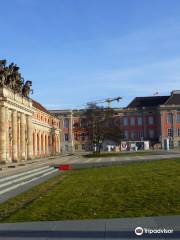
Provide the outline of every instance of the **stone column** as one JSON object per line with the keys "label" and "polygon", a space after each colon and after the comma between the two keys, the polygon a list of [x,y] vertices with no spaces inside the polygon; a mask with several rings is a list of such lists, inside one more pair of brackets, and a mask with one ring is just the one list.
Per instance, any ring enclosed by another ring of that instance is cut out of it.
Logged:
{"label": "stone column", "polygon": [[28,141],[27,150],[27,159],[29,160],[33,159],[33,137],[32,133],[33,135],[32,130],[32,118],[33,117],[29,116],[27,118],[27,137]]}
{"label": "stone column", "polygon": [[5,110],[5,115],[6,129],[6,158],[7,162],[10,161],[9,154],[10,149],[9,148],[10,143],[9,138],[9,110],[7,107]]}
{"label": "stone column", "polygon": [[44,158],[46,153],[45,146],[45,133],[43,131],[43,156]]}
{"label": "stone column", "polygon": [[57,137],[57,152],[60,153],[60,136],[58,132]]}
{"label": "stone column", "polygon": [[12,159],[13,161],[17,161],[18,160],[17,151],[17,111],[13,110],[12,113],[12,151],[13,149]]}
{"label": "stone column", "polygon": [[39,153],[38,157],[41,158],[42,150],[41,137],[41,132],[39,130]]}
{"label": "stone column", "polygon": [[37,155],[37,132],[35,129],[34,136],[34,156],[36,159]]}
{"label": "stone column", "polygon": [[26,118],[25,114],[21,113],[20,118],[20,143],[21,147],[20,145],[21,152],[20,150],[21,154],[21,160],[25,160],[26,158],[26,132],[25,134],[26,126]]}
{"label": "stone column", "polygon": [[58,135],[59,139],[59,154],[61,151],[61,132],[59,132],[59,137]]}
{"label": "stone column", "polygon": [[45,134],[45,153],[47,157],[48,155],[48,136],[49,135]]}
{"label": "stone column", "polygon": [[0,106],[0,162],[6,162],[6,150],[7,152],[6,147],[6,128],[5,113],[5,108],[4,106]]}
{"label": "stone column", "polygon": [[55,133],[54,138],[54,143],[55,141],[54,148],[54,152],[56,156],[57,148],[57,138]]}

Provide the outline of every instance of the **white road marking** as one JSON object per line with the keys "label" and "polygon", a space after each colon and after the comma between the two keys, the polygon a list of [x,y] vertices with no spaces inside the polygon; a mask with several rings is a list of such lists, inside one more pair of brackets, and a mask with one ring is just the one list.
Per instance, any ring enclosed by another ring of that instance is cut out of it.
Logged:
{"label": "white road marking", "polygon": [[34,176],[38,175],[45,172],[49,171],[51,169],[47,168],[49,169],[45,169],[41,171],[36,172],[32,174],[29,174],[23,177],[15,179],[11,181],[6,182],[2,184],[0,184],[0,188],[5,187],[3,186],[7,186],[20,181],[23,180],[27,179]]}
{"label": "white road marking", "polygon": [[32,182],[41,178],[48,175],[53,173],[59,170],[57,169],[55,169],[49,172],[45,173],[42,175],[38,177],[36,177],[30,180],[23,182],[20,183],[16,185],[10,187],[6,189],[0,191],[0,195],[15,189],[19,187],[20,186],[22,186],[28,183]]}
{"label": "white road marking", "polygon": [[5,181],[13,179],[18,177],[21,176],[31,173],[36,172],[42,169],[49,168],[49,166],[44,166],[46,167],[43,167],[36,169],[25,172],[11,176],[0,179],[0,183]]}

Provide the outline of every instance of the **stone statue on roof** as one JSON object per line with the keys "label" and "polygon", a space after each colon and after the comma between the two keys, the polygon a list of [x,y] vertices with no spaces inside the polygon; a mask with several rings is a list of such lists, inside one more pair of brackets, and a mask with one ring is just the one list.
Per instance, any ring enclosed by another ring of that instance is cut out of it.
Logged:
{"label": "stone statue on roof", "polygon": [[28,97],[31,91],[32,83],[32,81],[26,80],[28,81],[24,82],[24,79],[19,71],[20,68],[16,65],[17,64],[12,63],[8,66],[7,67],[7,62],[5,59],[1,59],[3,60],[0,60],[0,86],[5,86],[9,88],[15,92],[16,93],[18,93],[24,96],[24,97]]}

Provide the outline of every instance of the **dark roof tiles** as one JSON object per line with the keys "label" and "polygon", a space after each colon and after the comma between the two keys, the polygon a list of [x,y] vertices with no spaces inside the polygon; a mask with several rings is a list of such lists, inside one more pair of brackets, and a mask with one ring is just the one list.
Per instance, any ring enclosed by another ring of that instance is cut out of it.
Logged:
{"label": "dark roof tiles", "polygon": [[171,95],[165,103],[165,105],[180,105],[180,94],[175,94]]}
{"label": "dark roof tiles", "polygon": [[150,97],[137,97],[134,99],[133,100],[127,107],[128,108],[136,108],[149,107],[153,107],[164,104],[167,100],[168,100],[169,96],[152,96]]}

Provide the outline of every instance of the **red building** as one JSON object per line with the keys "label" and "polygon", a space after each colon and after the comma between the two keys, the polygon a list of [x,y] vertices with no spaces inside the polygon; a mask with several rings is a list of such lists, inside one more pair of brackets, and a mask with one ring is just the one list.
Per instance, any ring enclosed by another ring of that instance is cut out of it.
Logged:
{"label": "red building", "polygon": [[[160,96],[138,97],[134,98],[127,107],[123,108],[118,108],[114,109],[117,114],[114,119],[119,126],[120,131],[122,131],[124,136],[122,140],[134,141],[143,140],[149,140],[152,145],[159,143],[163,149],[165,139],[169,139],[171,147],[180,147],[180,90],[171,91],[171,95],[167,96]],[[71,150],[74,151],[82,151],[90,149],[90,144],[86,135],[85,129],[83,128],[83,124],[86,120],[83,115],[83,110],[54,110],[50,111],[61,119],[62,123],[62,144],[64,141],[64,150],[67,151]],[[76,131],[72,130],[76,128]],[[72,147],[66,147],[67,145]]]}

